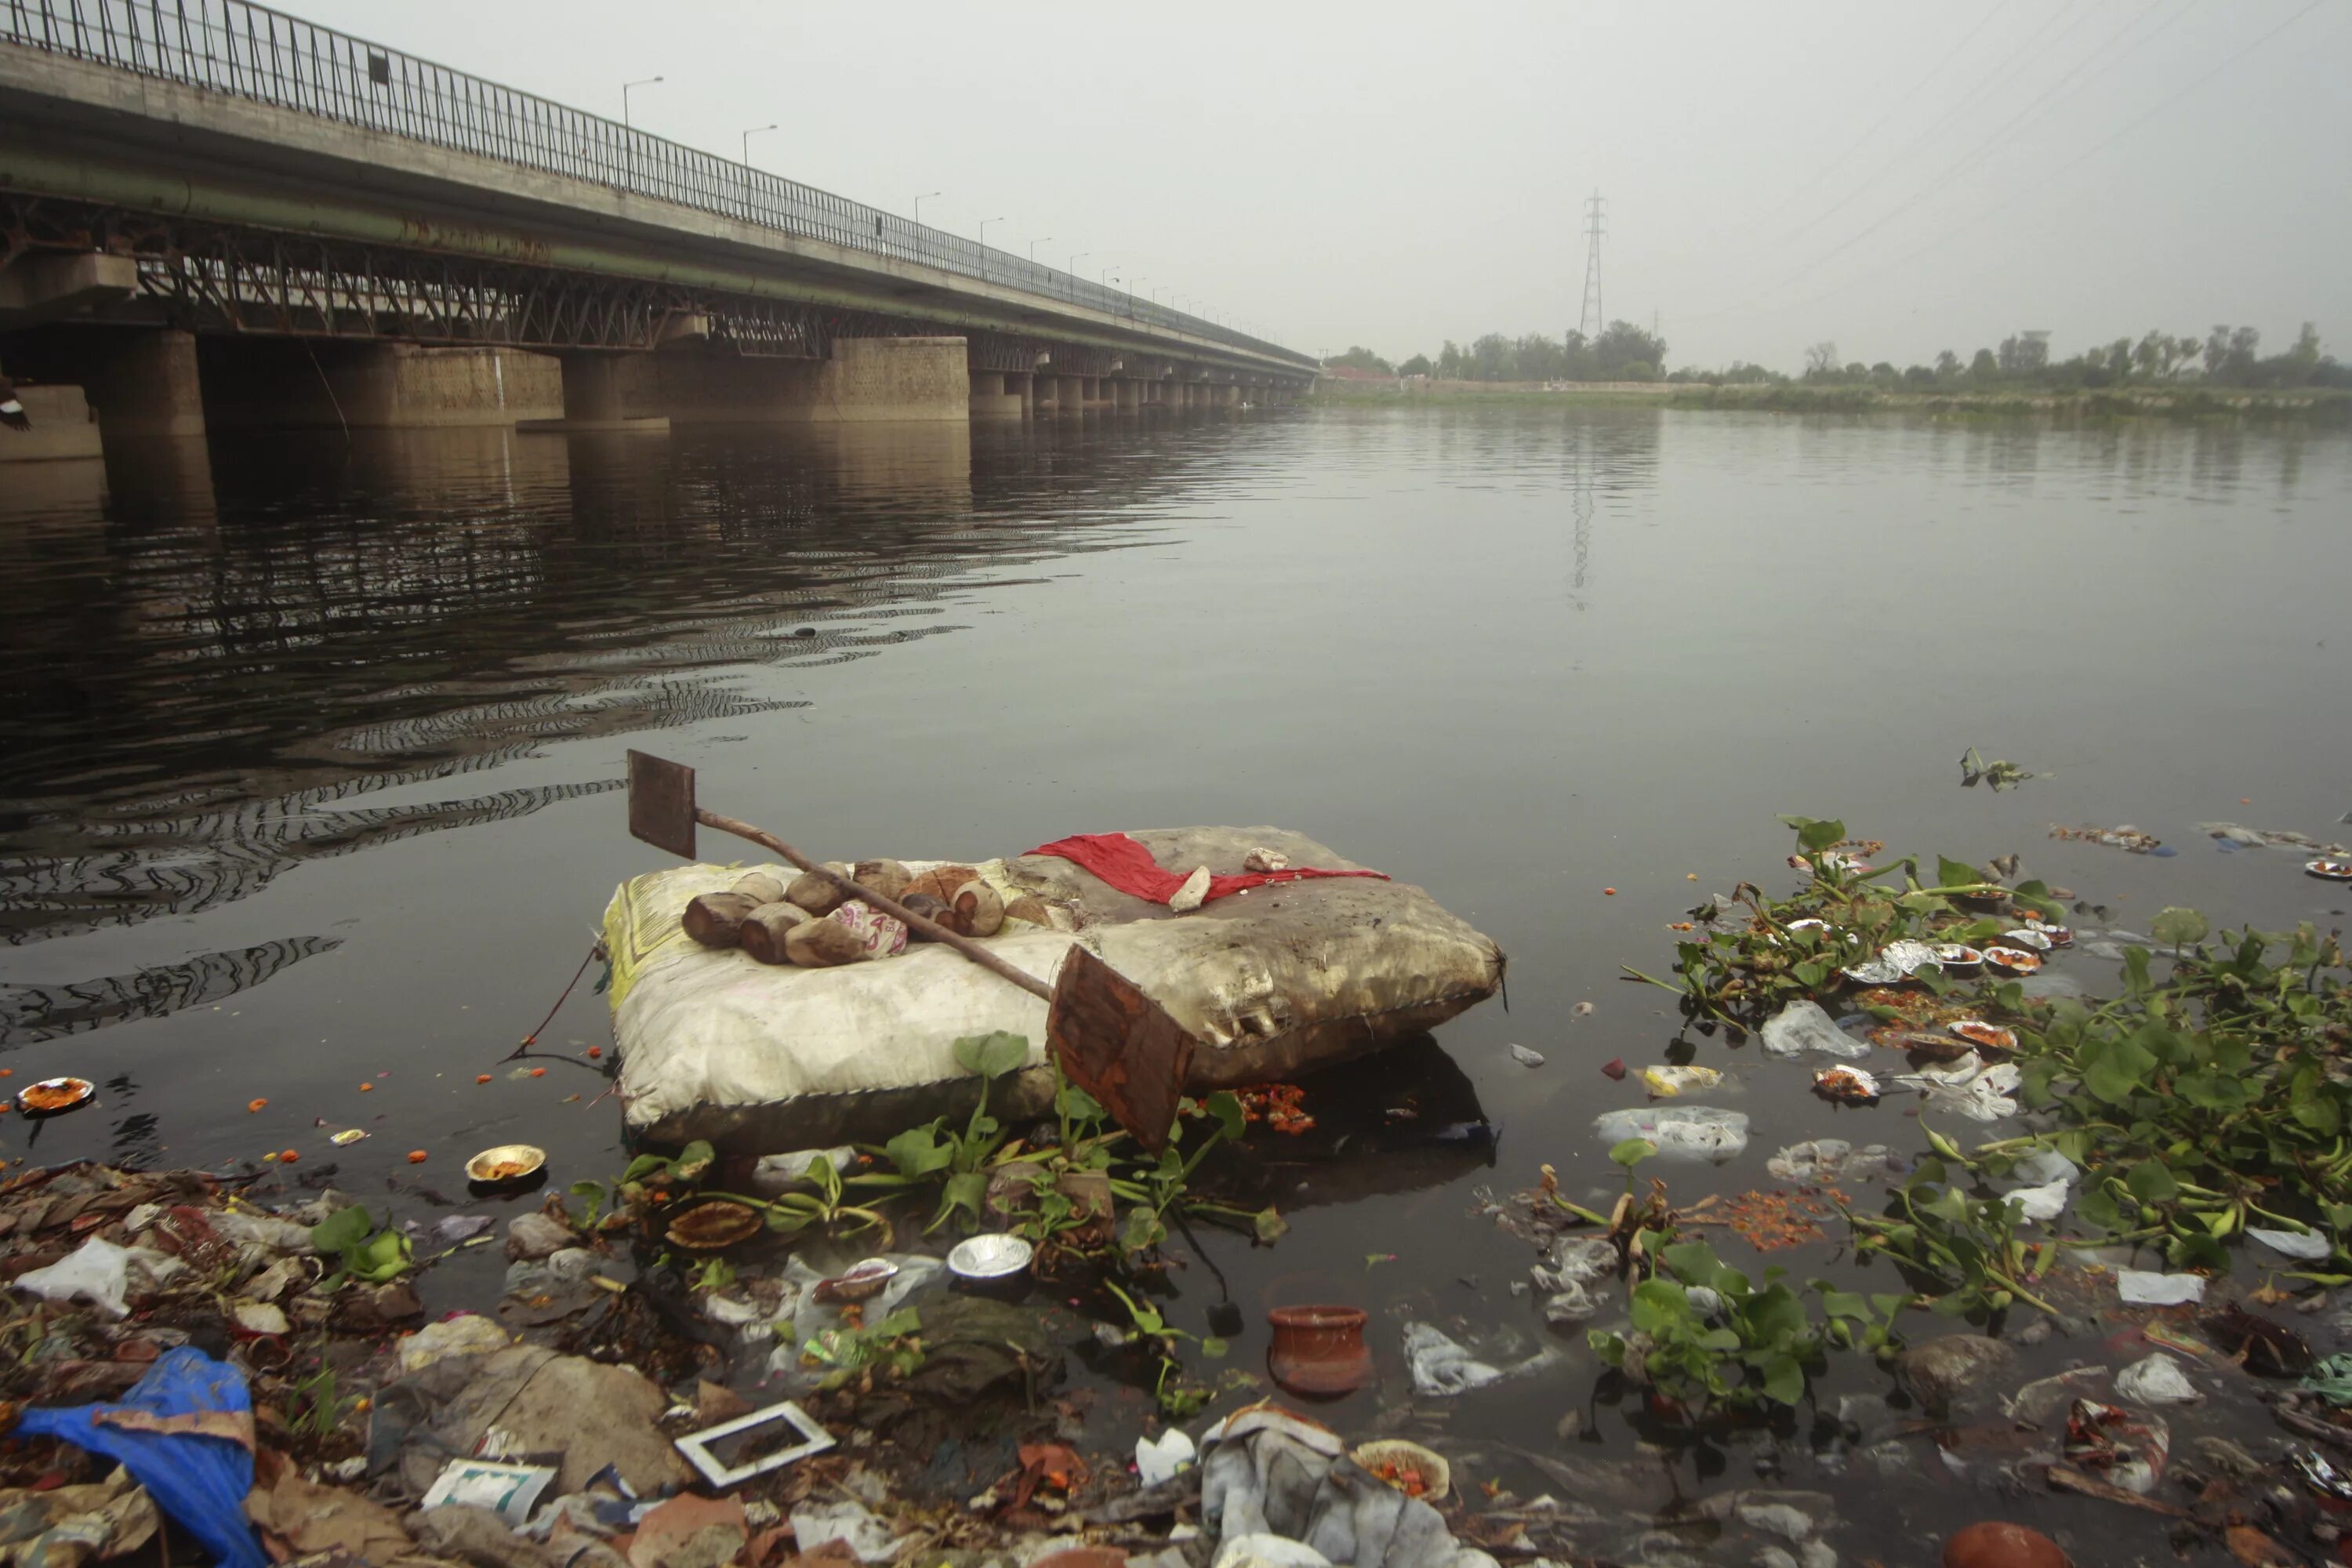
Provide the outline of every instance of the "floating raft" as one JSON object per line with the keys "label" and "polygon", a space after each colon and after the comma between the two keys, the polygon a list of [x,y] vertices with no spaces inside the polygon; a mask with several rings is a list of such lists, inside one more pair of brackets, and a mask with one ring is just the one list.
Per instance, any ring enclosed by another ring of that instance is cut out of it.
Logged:
{"label": "floating raft", "polygon": [[[680,929],[686,904],[761,869],[790,882],[792,868],[753,864],[678,866],[623,883],[604,912],[604,937],[614,967],[610,995],[621,1065],[617,1089],[632,1135],[667,1144],[702,1138],[727,1152],[766,1153],[883,1139],[938,1116],[968,1112],[978,1081],[954,1060],[954,1041],[1003,1030],[1030,1040],[1029,1065],[992,1089],[991,1106],[1005,1116],[1042,1115],[1051,1108],[1052,1075],[1044,1059],[1046,1004],[944,947],[919,942],[898,956],[813,970],[760,963],[740,950],[702,948]],[[1190,1091],[1287,1079],[1435,1027],[1499,989],[1506,962],[1498,946],[1412,885],[1365,877],[1286,882],[1216,900],[1185,914],[1115,889],[1068,859],[1034,854],[968,864],[1011,903],[1034,896],[1053,922],[1010,921],[988,944],[1010,963],[1050,982],[1068,948],[1082,942],[1160,1002],[1199,1042]],[[1362,869],[1304,836],[1275,828],[1200,827],[1133,832],[1162,868],[1238,874],[1253,848],[1273,849],[1295,867]],[[905,861],[911,871],[950,863]]]}

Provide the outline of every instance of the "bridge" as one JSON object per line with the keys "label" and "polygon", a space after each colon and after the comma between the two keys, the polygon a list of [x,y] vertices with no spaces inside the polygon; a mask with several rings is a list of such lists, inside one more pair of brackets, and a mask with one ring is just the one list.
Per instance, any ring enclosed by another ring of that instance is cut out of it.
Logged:
{"label": "bridge", "polygon": [[560,104],[239,0],[0,0],[0,361],[52,439],[86,399],[102,436],[196,435],[214,426],[518,424],[553,429],[649,431],[677,421],[938,419],[1216,407],[1290,398],[1312,384],[1313,359],[1225,325]]}

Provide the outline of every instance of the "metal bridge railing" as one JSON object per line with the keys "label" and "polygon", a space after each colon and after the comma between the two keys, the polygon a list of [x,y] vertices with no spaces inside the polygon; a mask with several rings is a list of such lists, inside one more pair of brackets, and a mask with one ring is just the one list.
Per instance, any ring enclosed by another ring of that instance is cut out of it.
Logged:
{"label": "metal bridge railing", "polygon": [[0,0],[0,39],[553,174],[583,180],[803,237],[891,257],[1122,317],[1137,324],[1294,360],[1304,370],[1313,362],[1262,340],[1044,265],[533,95],[372,44],[243,0]]}

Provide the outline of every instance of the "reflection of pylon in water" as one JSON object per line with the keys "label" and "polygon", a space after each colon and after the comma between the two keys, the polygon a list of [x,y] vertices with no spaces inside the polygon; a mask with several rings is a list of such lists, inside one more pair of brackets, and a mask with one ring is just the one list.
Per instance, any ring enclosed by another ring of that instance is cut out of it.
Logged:
{"label": "reflection of pylon in water", "polygon": [[1571,602],[1580,613],[1587,607],[1582,596],[1587,576],[1595,499],[1589,457],[1590,431],[1580,428],[1576,433],[1570,458],[1570,496],[1571,508],[1573,566],[1570,586]]}

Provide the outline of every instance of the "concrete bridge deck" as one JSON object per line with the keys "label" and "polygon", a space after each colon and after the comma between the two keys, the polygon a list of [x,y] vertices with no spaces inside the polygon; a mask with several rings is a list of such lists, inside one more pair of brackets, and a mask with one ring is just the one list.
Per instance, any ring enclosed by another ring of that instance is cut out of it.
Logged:
{"label": "concrete bridge deck", "polygon": [[[206,375],[186,334],[338,341],[317,380],[349,382],[365,413],[367,384],[420,381],[391,350],[534,350],[560,356],[566,416],[601,425],[684,408],[689,416],[939,417],[948,405],[985,413],[1264,400],[1305,387],[1314,362],[1274,343],[768,174],[236,0],[12,0],[0,13],[0,328],[9,355],[51,379],[86,359],[101,424],[176,377],[192,398]],[[159,423],[186,432],[189,411],[166,408]],[[137,328],[166,343],[123,347]],[[660,349],[659,366],[626,362]]]}

